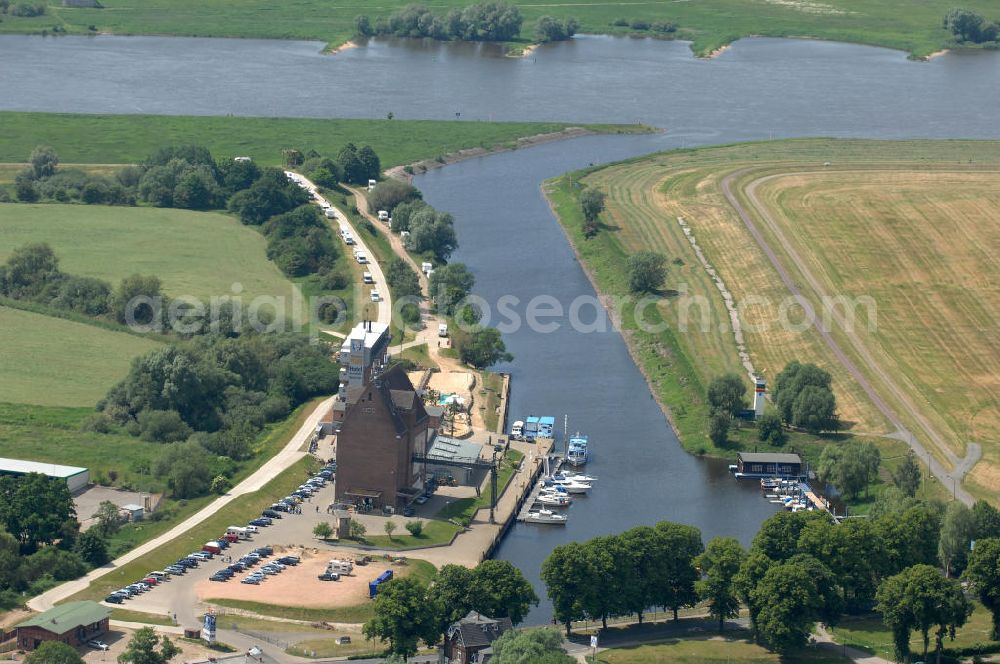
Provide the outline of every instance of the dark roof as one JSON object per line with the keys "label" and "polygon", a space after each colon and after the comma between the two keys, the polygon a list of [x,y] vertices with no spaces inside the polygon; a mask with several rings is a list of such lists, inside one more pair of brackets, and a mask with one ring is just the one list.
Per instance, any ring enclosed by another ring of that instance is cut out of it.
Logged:
{"label": "dark roof", "polygon": [[783,453],[754,453],[740,452],[739,457],[743,462],[760,463],[801,464],[801,459],[797,454]]}
{"label": "dark roof", "polygon": [[404,410],[408,410],[412,409],[416,395],[414,391],[394,390],[390,390],[390,394],[393,402],[397,407]]}
{"label": "dark roof", "polygon": [[502,634],[513,628],[512,621],[508,618],[493,619],[481,615],[475,612],[470,612],[465,618],[449,626],[446,637],[450,640],[457,639],[465,648],[488,646]]}
{"label": "dark roof", "polygon": [[17,628],[33,626],[44,629],[55,634],[64,634],[77,628],[100,622],[111,615],[111,609],[92,601],[80,601],[58,605],[19,624]]}

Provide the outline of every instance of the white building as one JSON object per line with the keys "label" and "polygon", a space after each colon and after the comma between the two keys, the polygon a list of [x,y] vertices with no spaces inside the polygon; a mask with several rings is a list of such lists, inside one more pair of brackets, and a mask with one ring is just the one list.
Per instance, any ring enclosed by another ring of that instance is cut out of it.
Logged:
{"label": "white building", "polygon": [[22,476],[32,473],[36,473],[65,480],[71,493],[75,493],[85,488],[89,483],[89,472],[87,468],[68,466],[39,462],[4,458],[0,458],[0,475]]}

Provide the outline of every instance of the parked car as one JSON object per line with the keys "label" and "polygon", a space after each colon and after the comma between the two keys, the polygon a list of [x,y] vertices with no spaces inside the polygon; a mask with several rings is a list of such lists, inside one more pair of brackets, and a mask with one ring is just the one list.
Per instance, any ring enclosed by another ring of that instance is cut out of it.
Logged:
{"label": "parked car", "polygon": [[331,572],[326,572],[318,576],[318,579],[322,581],[339,581],[339,574]]}
{"label": "parked car", "polygon": [[259,531],[258,527],[256,525],[252,524],[248,524],[246,527],[248,533],[258,533]]}
{"label": "parked car", "polygon": [[88,646],[95,649],[103,651],[109,650],[109,646],[105,643],[99,640],[92,640],[88,642]]}
{"label": "parked car", "polygon": [[241,580],[241,584],[248,584],[259,585],[261,579],[254,577],[248,576]]}
{"label": "parked car", "polygon": [[253,550],[252,554],[253,553],[259,556],[265,557],[269,556],[273,554],[273,548],[270,546],[264,546]]}
{"label": "parked car", "polygon": [[286,565],[297,565],[301,560],[299,556],[290,555],[284,556],[277,559],[279,563]]}
{"label": "parked car", "polygon": [[150,576],[143,579],[142,582],[150,586],[156,586],[159,582],[157,578]]}
{"label": "parked car", "polygon": [[281,519],[282,517],[279,511],[272,509],[265,509],[262,513],[263,516],[272,519]]}
{"label": "parked car", "polygon": [[209,581],[223,582],[227,581],[230,577],[217,572],[209,577]]}
{"label": "parked car", "polygon": [[115,604],[120,604],[124,603],[124,597],[120,595],[116,594],[112,594],[106,597],[104,601],[108,603]]}
{"label": "parked car", "polygon": [[249,525],[260,527],[265,527],[271,525],[273,519],[266,517],[260,517],[249,522]]}

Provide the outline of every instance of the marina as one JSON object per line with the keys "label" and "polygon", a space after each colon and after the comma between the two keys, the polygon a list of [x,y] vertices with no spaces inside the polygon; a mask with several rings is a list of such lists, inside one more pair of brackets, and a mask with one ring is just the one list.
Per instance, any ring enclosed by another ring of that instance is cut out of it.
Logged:
{"label": "marina", "polygon": [[568,459],[562,454],[548,454],[542,461],[543,472],[526,497],[517,516],[517,521],[525,523],[564,524],[569,520],[569,510],[576,497],[588,494],[597,478],[592,476],[579,474],[567,474],[561,469]]}

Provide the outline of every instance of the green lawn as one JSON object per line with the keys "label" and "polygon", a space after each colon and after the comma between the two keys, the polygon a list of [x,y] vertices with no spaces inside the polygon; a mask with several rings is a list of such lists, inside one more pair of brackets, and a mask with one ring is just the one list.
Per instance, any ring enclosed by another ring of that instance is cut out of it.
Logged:
{"label": "green lawn", "polygon": [[156,347],[158,342],[125,333],[11,308],[0,306],[0,388],[0,401],[55,406],[92,406],[118,381],[126,374],[132,359]]}
{"label": "green lawn", "polygon": [[[845,617],[837,627],[831,630],[838,643],[856,647],[876,655],[893,660],[893,642],[892,635],[877,616],[860,618]],[[956,641],[944,640],[944,648],[963,648],[978,644],[991,642],[991,613],[978,602],[974,602],[975,610],[966,625],[956,631]],[[923,649],[922,635],[918,632],[913,632],[910,641],[911,651],[916,655],[913,659],[918,659]],[[934,637],[932,629],[929,650],[934,651]]]}
{"label": "green lawn", "polygon": [[724,639],[716,637],[708,638],[676,639],[661,643],[631,647],[615,648],[599,653],[596,662],[604,664],[683,664],[720,663],[761,664],[782,662],[808,664],[832,664],[852,661],[836,653],[816,648],[806,648],[788,656],[782,657],[746,640],[747,634],[742,632],[728,635]]}
{"label": "green lawn", "polygon": [[[693,50],[702,54],[746,35],[803,36],[887,46],[925,55],[949,44],[949,34],[941,27],[943,15],[956,5],[954,0],[800,0],[776,2],[748,2],[744,0],[702,0],[696,3],[655,0],[647,3],[595,1],[568,3],[552,0],[539,3],[518,1],[525,19],[521,39],[531,40],[534,22],[543,15],[579,18],[581,32],[627,34],[632,29],[610,25],[617,19],[673,22],[680,27],[677,37],[694,40]],[[373,6],[363,3],[333,4],[316,0],[291,0],[279,4],[258,0],[103,0],[104,9],[65,8],[48,1],[48,14],[34,19],[5,16],[0,31],[40,33],[58,26],[70,33],[87,34],[94,30],[119,34],[158,34],[215,37],[244,37],[322,40],[337,46],[352,37],[356,15],[386,16],[393,10],[406,4],[408,0],[393,0]],[[960,5],[980,10],[990,19],[1000,18],[993,0],[967,0]],[[450,8],[471,5],[472,0],[444,0],[431,7],[443,14]]]}
{"label": "green lawn", "polygon": [[[246,155],[265,165],[280,165],[282,148],[312,149],[332,158],[349,142],[371,145],[379,155],[384,169],[472,147],[488,148],[513,142],[517,138],[562,130],[571,125],[563,123],[431,121],[271,118],[204,116],[109,115],[0,112],[3,139],[0,143],[0,162],[26,162],[32,149],[39,144],[52,145],[64,163],[95,164],[138,163],[161,146],[175,144],[197,144],[207,146],[217,158]],[[646,130],[635,125],[584,125],[595,131],[610,133]],[[283,11],[286,5],[273,5],[272,9]],[[11,21],[5,21],[0,28],[11,27]]]}
{"label": "green lawn", "polygon": [[161,625],[172,626],[175,624],[171,616],[164,615],[160,615],[126,609],[112,608],[111,618],[118,621],[144,623],[154,625]]}
{"label": "green lawn", "polygon": [[419,537],[412,536],[404,527],[406,519],[402,518],[395,521],[397,528],[391,539],[386,535],[378,533],[369,533],[365,539],[365,544],[388,550],[403,550],[449,543],[461,529],[457,526],[446,521],[432,520],[425,522],[422,533]]}
{"label": "green lawn", "polygon": [[0,261],[4,261],[13,249],[31,242],[48,242],[60,259],[60,269],[70,274],[100,278],[115,283],[124,277],[136,273],[159,276],[164,292],[172,297],[188,295],[206,300],[213,296],[232,296],[236,289],[246,305],[257,295],[284,296],[290,313],[293,285],[266,256],[266,241],[260,233],[226,214],[172,209],[49,204],[0,204]]}

